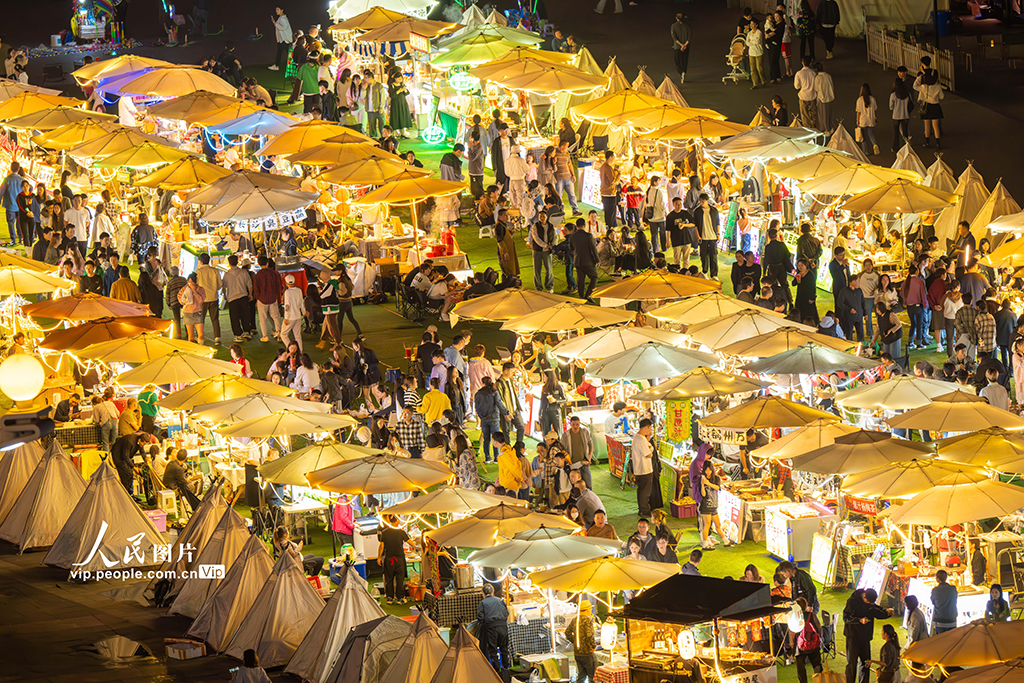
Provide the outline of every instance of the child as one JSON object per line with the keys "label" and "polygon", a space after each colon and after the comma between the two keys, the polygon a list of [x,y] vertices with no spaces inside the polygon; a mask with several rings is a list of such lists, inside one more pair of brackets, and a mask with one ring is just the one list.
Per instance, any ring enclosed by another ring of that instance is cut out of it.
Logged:
{"label": "child", "polygon": [[639,182],[631,177],[623,189],[626,201],[626,210],[625,223],[630,226],[636,229],[640,229],[640,208],[643,202],[644,196],[643,190]]}

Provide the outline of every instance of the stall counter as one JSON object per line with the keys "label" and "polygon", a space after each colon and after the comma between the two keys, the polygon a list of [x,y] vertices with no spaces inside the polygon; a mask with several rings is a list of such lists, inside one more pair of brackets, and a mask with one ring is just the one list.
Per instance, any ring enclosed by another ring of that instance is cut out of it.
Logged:
{"label": "stall counter", "polygon": [[835,520],[837,516],[830,509],[816,502],[788,503],[766,507],[766,546],[769,553],[783,560],[802,562],[810,560],[813,536],[823,522]]}
{"label": "stall counter", "polygon": [[[957,607],[958,611],[957,626],[964,626],[984,616],[987,603],[990,598],[988,590],[974,588],[973,586],[963,587],[958,587]],[[937,583],[933,578],[913,577],[909,579],[907,594],[918,598],[919,606],[925,617],[929,631],[932,624],[932,613],[931,590]]]}

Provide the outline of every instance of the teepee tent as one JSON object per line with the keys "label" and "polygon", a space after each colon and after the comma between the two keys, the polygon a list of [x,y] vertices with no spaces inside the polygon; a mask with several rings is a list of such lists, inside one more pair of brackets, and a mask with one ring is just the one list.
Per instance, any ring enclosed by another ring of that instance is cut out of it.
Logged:
{"label": "teepee tent", "polygon": [[106,458],[92,475],[84,493],[43,560],[43,564],[70,570],[72,566],[83,571],[106,570],[114,560],[118,569],[153,566],[160,563],[155,559],[155,547],[166,544],[164,538],[122,485],[113,467]]}
{"label": "teepee tent", "polygon": [[948,240],[956,239],[959,222],[966,221],[971,223],[973,228],[973,222],[991,192],[985,187],[983,178],[969,162],[967,169],[960,175],[954,193],[959,196],[959,200],[954,204],[944,209],[937,217],[934,226],[936,235],[940,241],[940,247]]}
{"label": "teepee tent", "polygon": [[486,17],[485,24],[490,25],[495,25],[507,27],[508,25],[508,21],[506,17],[496,9],[492,9],[491,13]]}
{"label": "teepee tent", "polygon": [[436,626],[433,621],[421,613],[413,623],[411,632],[394,657],[390,665],[380,678],[379,683],[429,683],[447,651],[447,646],[442,639]]}
{"label": "teepee tent", "polygon": [[840,122],[826,146],[832,149],[844,152],[866,164],[871,163],[860,147],[842,124]]}
{"label": "teepee tent", "polygon": [[186,635],[208,642],[217,652],[223,651],[253,604],[262,587],[271,573],[274,563],[258,535],[251,535],[220,583],[203,606]]}
{"label": "teepee tent", "polygon": [[652,79],[646,74],[646,67],[640,67],[639,73],[637,77],[631,85],[632,89],[646,95],[657,96],[657,89]]}
{"label": "teepee tent", "polygon": [[437,669],[430,683],[461,683],[466,680],[474,683],[499,683],[501,679],[494,670],[481,650],[476,640],[468,632],[463,625],[459,625],[456,632],[452,635],[449,648]]}
{"label": "teepee tent", "polygon": [[30,442],[4,453],[0,461],[0,524],[4,520],[31,477],[43,454],[43,448],[36,442]]}
{"label": "teepee tent", "polygon": [[947,192],[954,192],[956,188],[957,182],[952,170],[949,165],[942,161],[940,153],[935,153],[935,163],[928,167],[924,182],[924,184],[931,188]]}
{"label": "teepee tent", "polygon": [[[227,567],[232,566],[251,535],[244,519],[229,506],[225,511],[209,539],[198,555],[195,565],[221,565]],[[188,617],[195,618],[209,598],[219,585],[221,580],[197,576],[184,579],[176,579],[169,592],[176,595],[168,611],[172,614],[181,614]],[[175,583],[180,585],[176,590]]]}
{"label": "teepee tent", "polygon": [[0,527],[0,538],[18,546],[20,552],[34,548],[50,546],[58,535],[85,491],[86,484],[81,475],[55,438],[38,463],[32,475]]}
{"label": "teepee tent", "polygon": [[472,3],[463,13],[460,22],[466,28],[461,32],[464,32],[486,23],[487,18],[478,5]]}
{"label": "teepee tent", "polygon": [[411,632],[411,624],[392,615],[387,615],[353,627],[345,640],[334,665],[325,679],[325,683],[378,683],[382,674],[386,671],[401,646]]}
{"label": "teepee tent", "polygon": [[[1021,207],[1010,195],[1000,179],[995,187],[975,217],[972,223],[971,231],[979,241],[984,237],[989,236],[989,231],[987,226],[1001,217],[1021,212]],[[992,246],[998,246],[997,241]]]}
{"label": "teepee tent", "polygon": [[291,550],[282,553],[251,607],[225,649],[226,655],[242,660],[245,650],[254,649],[261,665],[265,668],[286,665],[324,607],[324,601],[306,578],[299,560]]}
{"label": "teepee tent", "polygon": [[[594,136],[608,136],[607,149],[620,153],[626,147],[626,137],[623,128],[612,128],[608,126],[591,123],[588,133],[588,144],[593,144]],[[615,57],[611,57],[603,75],[608,79],[608,85],[601,96],[629,89],[630,85],[620,68],[616,64]],[[591,99],[597,99],[596,94]]]}
{"label": "teepee tent", "polygon": [[656,95],[661,98],[672,102],[682,107],[689,107],[689,105],[670,76],[666,75],[662,83],[656,91]]}
{"label": "teepee tent", "polygon": [[[592,94],[581,95],[570,93],[560,93],[553,108],[553,121],[570,116],[569,112],[572,107],[594,99]],[[576,68],[585,73],[597,76],[602,75],[602,70],[590,51],[586,47],[582,47],[576,57]]]}
{"label": "teepee tent", "polygon": [[919,157],[913,149],[909,142],[906,142],[902,148],[897,153],[896,159],[891,168],[899,170],[904,170],[913,171],[919,174],[923,177],[927,176],[928,171]]}
{"label": "teepee tent", "polygon": [[351,629],[357,625],[386,616],[379,605],[369,594],[366,583],[351,564],[343,567],[338,587],[295,652],[285,671],[312,683],[322,683],[333,668],[338,654]]}

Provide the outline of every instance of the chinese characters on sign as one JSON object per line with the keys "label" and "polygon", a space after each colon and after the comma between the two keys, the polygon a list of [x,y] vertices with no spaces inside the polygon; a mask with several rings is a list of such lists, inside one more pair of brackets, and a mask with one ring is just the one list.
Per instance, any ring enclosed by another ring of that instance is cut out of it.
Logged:
{"label": "chinese characters on sign", "polygon": [[846,507],[849,512],[870,516],[875,516],[879,513],[875,502],[871,500],[866,500],[849,496],[844,496],[844,502]]}
{"label": "chinese characters on sign", "polygon": [[428,38],[422,35],[411,32],[409,34],[408,45],[409,49],[421,52],[430,52],[430,43]]}
{"label": "chinese characters on sign", "polygon": [[665,401],[666,412],[665,425],[665,440],[674,443],[682,443],[691,439],[691,431],[692,405],[690,399],[679,399]]}
{"label": "chinese characters on sign", "polygon": [[725,429],[706,425],[702,423],[698,422],[698,434],[701,440],[708,443],[715,443],[735,445],[745,445],[746,441],[745,436],[745,430],[739,430]]}
{"label": "chinese characters on sign", "polygon": [[[138,566],[158,565],[172,561],[174,555],[173,550],[175,544],[152,545],[152,560],[148,561],[146,550],[141,546],[147,534],[141,532],[126,539],[126,543],[123,547],[123,553],[114,554],[104,542],[106,532],[108,528],[107,522],[103,521],[96,539],[87,558],[81,562],[72,563],[73,567],[89,567],[97,556],[106,568],[110,569],[120,565],[125,567]],[[193,552],[198,549],[188,543],[178,545],[177,562],[184,560],[191,563],[193,558]],[[108,557],[109,552],[113,557]]]}

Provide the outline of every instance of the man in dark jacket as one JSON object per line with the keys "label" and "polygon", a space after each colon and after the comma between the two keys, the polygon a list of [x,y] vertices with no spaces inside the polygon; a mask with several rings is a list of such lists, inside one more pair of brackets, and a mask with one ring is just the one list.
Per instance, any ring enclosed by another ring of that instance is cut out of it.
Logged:
{"label": "man in dark jacket", "polygon": [[93,293],[99,295],[103,295],[103,277],[96,270],[95,262],[91,259],[85,260],[85,272],[79,276],[79,293]]}
{"label": "man in dark jacket", "polygon": [[719,234],[719,214],[717,209],[709,204],[709,196],[703,192],[699,197],[699,206],[692,211],[693,220],[698,234],[701,263],[701,271],[710,278],[717,279],[718,273],[717,246]]}
{"label": "man in dark jacket", "polygon": [[187,452],[182,449],[177,452],[176,458],[170,461],[166,467],[162,480],[167,489],[175,491],[182,500],[186,501],[194,512],[202,501],[191,491],[184,465],[187,459]]}
{"label": "man in dark jacket", "polygon": [[768,230],[768,243],[764,246],[763,266],[765,274],[773,279],[773,285],[777,284],[776,291],[781,290],[790,300],[790,293],[787,281],[787,275],[793,272],[793,257],[787,246],[779,236],[778,229],[773,227]]}
{"label": "man in dark jacket", "polygon": [[445,153],[441,158],[439,167],[441,180],[461,182],[465,179],[461,170],[462,166],[462,158],[465,149],[463,144],[457,142],[454,146],[451,152]]}
{"label": "man in dark jacket", "polygon": [[841,326],[847,339],[852,340],[854,331],[857,335],[856,339],[861,342],[865,342],[863,321],[864,315],[864,297],[859,285],[860,274],[853,274],[849,279],[848,284],[838,293],[837,308]]}
{"label": "man in dark jacket", "polygon": [[840,9],[836,0],[822,0],[818,3],[816,18],[826,49],[826,58],[829,59],[833,58],[833,51],[836,31],[841,19]]}
{"label": "man in dark jacket", "polygon": [[477,619],[481,629],[479,639],[482,651],[496,671],[509,668],[512,663],[509,656],[508,617],[508,609],[503,600],[494,595],[494,586],[490,583],[484,583],[482,590],[484,597],[477,606]]}
{"label": "man in dark jacket", "polygon": [[181,319],[181,310],[182,306],[178,299],[178,295],[182,288],[186,286],[187,282],[185,278],[180,276],[179,269],[177,266],[172,266],[169,270],[170,276],[165,287],[165,300],[172,313],[174,324],[174,337],[178,339],[182,338]]}
{"label": "man in dark jacket", "polygon": [[842,247],[836,247],[834,250],[834,257],[829,263],[829,271],[832,278],[832,291],[834,299],[834,304],[838,310],[839,293],[847,286],[849,278],[849,269],[846,258],[846,250]]}
{"label": "man in dark jacket", "polygon": [[508,192],[509,188],[509,178],[505,171],[505,160],[510,152],[512,143],[509,136],[509,129],[507,125],[502,122],[498,122],[499,126],[498,130],[498,134],[491,143],[490,153],[491,155],[491,165],[495,178],[495,182],[501,189],[502,194]]}
{"label": "man in dark jacket", "polygon": [[871,660],[870,643],[873,636],[875,618],[887,619],[892,615],[893,611],[884,609],[876,604],[877,594],[874,589],[856,590],[848,600],[843,610],[844,634],[846,638],[847,657],[846,676],[847,683],[868,683],[870,671],[869,661]]}
{"label": "man in dark jacket", "polygon": [[531,228],[529,240],[533,256],[534,274],[534,284],[537,291],[553,292],[554,284],[554,279],[552,271],[552,255],[555,239],[555,230],[549,222],[545,211],[538,211],[537,220]]}
{"label": "man in dark jacket", "polygon": [[[139,444],[143,438],[148,438],[144,433],[129,433],[118,438],[111,448],[111,459],[118,473],[119,478],[129,495],[133,495],[134,469],[134,456],[142,454]],[[165,482],[167,474],[165,470]]]}
{"label": "man in dark jacket", "polygon": [[1007,368],[1011,367],[1010,362],[1009,348],[1017,326],[1016,317],[1012,309],[1009,299],[1003,301],[1001,306],[995,314],[996,328],[996,341],[1002,363]]}
{"label": "man in dark jacket", "polygon": [[586,230],[586,220],[581,218],[576,220],[576,229],[571,236],[576,272],[577,291],[578,297],[589,301],[598,281],[597,264],[599,260],[594,239],[590,232]]}
{"label": "man in dark jacket", "polygon": [[41,233],[32,248],[31,258],[41,262],[45,261],[46,252],[52,235],[52,228],[48,226],[41,228]]}

